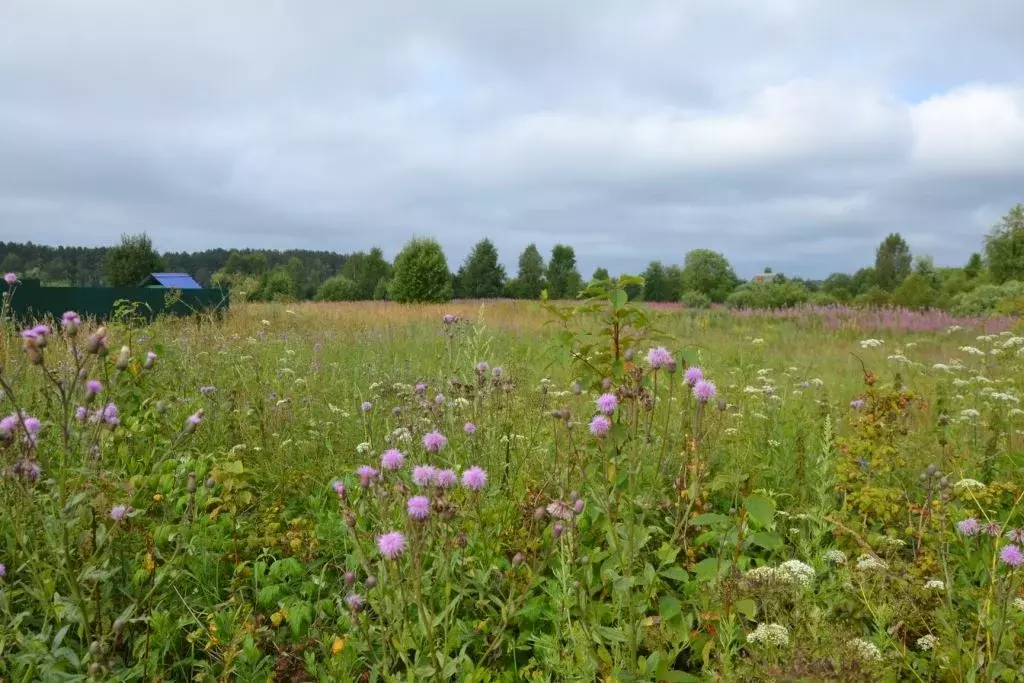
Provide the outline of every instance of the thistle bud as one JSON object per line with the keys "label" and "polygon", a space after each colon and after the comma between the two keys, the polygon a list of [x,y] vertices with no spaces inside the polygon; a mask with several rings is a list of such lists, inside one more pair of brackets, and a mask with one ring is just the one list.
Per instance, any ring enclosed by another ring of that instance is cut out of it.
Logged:
{"label": "thistle bud", "polygon": [[119,370],[124,370],[129,366],[131,352],[129,347],[125,346],[122,346],[114,366]]}
{"label": "thistle bud", "polygon": [[188,474],[187,485],[187,493],[192,494],[196,492],[197,486],[197,476],[195,472],[191,472]]}
{"label": "thistle bud", "polygon": [[631,348],[626,350],[625,355],[625,360],[628,361],[632,361],[634,357],[635,354],[634,349]]}
{"label": "thistle bud", "polygon": [[563,535],[564,531],[564,526],[560,523],[556,523],[553,527],[552,531],[555,539],[559,538]]}
{"label": "thistle bud", "polygon": [[375,587],[377,583],[375,576],[370,575],[372,576],[368,576],[365,582],[366,589],[371,589]]}
{"label": "thistle bud", "polygon": [[90,676],[98,676],[102,671],[102,665],[98,662],[94,662],[89,665],[88,672]]}
{"label": "thistle bud", "polygon": [[205,481],[205,486],[209,489],[213,489],[216,483],[214,477],[210,476]]}
{"label": "thistle bud", "polygon": [[344,581],[346,585],[352,585],[355,580],[355,575],[352,571],[347,571],[344,575]]}
{"label": "thistle bud", "polygon": [[105,327],[100,327],[88,337],[86,344],[86,349],[89,354],[98,354],[101,348],[106,346],[105,345],[107,331]]}
{"label": "thistle bud", "polygon": [[42,350],[34,345],[26,348],[28,360],[29,360],[30,364],[37,366],[43,364],[44,359]]}
{"label": "thistle bud", "polygon": [[612,378],[605,378],[602,382],[602,389],[607,392],[612,388]]}
{"label": "thistle bud", "polygon": [[580,395],[582,392],[582,388],[580,382],[574,381],[570,387],[571,391],[574,395]]}
{"label": "thistle bud", "polygon": [[512,564],[515,566],[519,566],[524,562],[524,558],[522,553],[517,552],[512,559]]}
{"label": "thistle bud", "polygon": [[151,369],[155,363],[157,359],[157,354],[151,351],[148,351],[143,365],[144,369]]}
{"label": "thistle bud", "polygon": [[155,408],[157,413],[162,415],[166,413],[167,407],[164,401],[157,401]]}

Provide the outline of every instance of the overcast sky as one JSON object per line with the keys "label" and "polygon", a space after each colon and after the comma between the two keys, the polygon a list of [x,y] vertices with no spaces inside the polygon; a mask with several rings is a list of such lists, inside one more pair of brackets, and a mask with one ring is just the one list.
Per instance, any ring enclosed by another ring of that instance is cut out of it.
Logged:
{"label": "overcast sky", "polygon": [[455,270],[475,241],[490,236],[512,273],[522,247],[534,241],[546,254],[557,241],[573,245],[584,276],[601,264],[613,272],[640,271],[652,258],[677,264],[692,247],[722,250],[742,276],[765,267],[811,277],[866,265],[884,234],[900,231],[916,253],[931,253],[939,264],[961,264],[994,222],[1024,195],[1024,0],[0,0],[0,239],[84,245],[112,244],[123,231],[148,231],[161,251],[221,247],[323,248],[343,252],[381,246],[389,258],[413,235],[437,237]]}

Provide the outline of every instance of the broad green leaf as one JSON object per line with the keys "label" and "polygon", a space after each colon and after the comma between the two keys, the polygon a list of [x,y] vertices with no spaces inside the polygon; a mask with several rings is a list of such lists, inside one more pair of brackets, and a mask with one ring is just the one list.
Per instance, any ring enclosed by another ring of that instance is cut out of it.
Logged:
{"label": "broad green leaf", "polygon": [[755,620],[757,612],[756,604],[753,599],[747,598],[739,600],[735,604],[736,610],[750,620]]}
{"label": "broad green leaf", "polygon": [[696,526],[719,524],[730,521],[730,517],[717,513],[705,513],[692,518],[689,523]]}
{"label": "broad green leaf", "polygon": [[684,582],[688,580],[689,576],[687,572],[683,567],[677,566],[673,566],[659,572],[663,577],[677,581]]}
{"label": "broad green leaf", "polygon": [[775,505],[773,501],[765,496],[757,495],[752,495],[746,498],[744,504],[748,512],[749,517],[757,524],[763,528],[770,527],[773,521],[775,512]]}
{"label": "broad green leaf", "polygon": [[664,595],[659,600],[659,613],[662,619],[666,621],[670,620],[681,613],[682,607],[681,603],[676,597],[669,595]]}
{"label": "broad green leaf", "polygon": [[749,536],[752,543],[762,548],[773,550],[782,546],[784,541],[776,534],[768,532],[755,532]]}
{"label": "broad green leaf", "polygon": [[694,565],[693,570],[699,580],[706,581],[714,579],[719,568],[719,559],[714,557],[709,557]]}

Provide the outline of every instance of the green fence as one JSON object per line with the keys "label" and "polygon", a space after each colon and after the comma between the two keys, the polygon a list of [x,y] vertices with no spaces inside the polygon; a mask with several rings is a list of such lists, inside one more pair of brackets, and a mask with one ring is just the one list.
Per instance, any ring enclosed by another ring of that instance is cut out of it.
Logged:
{"label": "green fence", "polygon": [[66,311],[75,311],[81,316],[105,320],[110,318],[118,307],[128,302],[138,316],[151,319],[159,315],[190,315],[203,312],[222,312],[229,307],[229,296],[226,290],[205,288],[179,290],[148,288],[73,287],[43,287],[36,281],[26,280],[18,285],[9,301],[10,312],[19,319],[58,318]]}

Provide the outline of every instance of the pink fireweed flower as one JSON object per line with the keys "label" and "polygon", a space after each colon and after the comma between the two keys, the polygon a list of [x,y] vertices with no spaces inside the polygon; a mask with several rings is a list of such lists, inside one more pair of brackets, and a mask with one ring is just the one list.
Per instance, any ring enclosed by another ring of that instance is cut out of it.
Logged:
{"label": "pink fireweed flower", "polygon": [[609,433],[611,426],[611,421],[604,415],[596,415],[591,421],[589,425],[590,432],[595,436],[600,437],[604,437]]}
{"label": "pink fireweed flower", "polygon": [[402,555],[406,547],[406,537],[400,531],[394,531],[382,535],[377,538],[377,546],[379,551],[382,556],[389,560],[393,560]]}
{"label": "pink fireweed flower", "polygon": [[450,469],[437,470],[432,479],[433,483],[437,486],[442,489],[450,488],[456,484],[458,479],[456,473]]}
{"label": "pink fireweed flower", "polygon": [[693,393],[699,402],[706,403],[717,395],[717,390],[716,385],[710,381],[701,379],[693,388]]}
{"label": "pink fireweed flower", "polygon": [[471,435],[476,432],[476,428],[475,424],[471,422],[467,422],[464,427],[464,430],[467,434]]}
{"label": "pink fireweed flower", "polygon": [[5,283],[9,286],[15,286],[18,282],[18,278],[16,274],[12,272],[9,272],[4,275],[4,279]]}
{"label": "pink fireweed flower", "polygon": [[1020,567],[1024,562],[1024,553],[1016,544],[1009,544],[1004,546],[1000,552],[1000,558],[1002,562],[1011,567],[1014,568]]}
{"label": "pink fireweed flower", "polygon": [[656,370],[666,366],[673,360],[669,351],[663,347],[651,348],[648,353],[646,359],[651,368]]}
{"label": "pink fireweed flower", "polygon": [[397,470],[403,466],[405,459],[404,453],[396,449],[389,449],[382,454],[381,461],[382,468],[386,470]]}
{"label": "pink fireweed flower", "polygon": [[684,372],[684,381],[692,388],[700,381],[704,379],[702,368],[695,366],[691,366]]}
{"label": "pink fireweed flower", "polygon": [[411,498],[407,501],[407,509],[409,517],[415,520],[421,520],[426,519],[429,514],[430,503],[426,496],[418,495]]}
{"label": "pink fireweed flower", "polygon": [[972,536],[978,534],[981,530],[981,526],[977,519],[972,517],[957,522],[957,527],[960,533],[966,536]]}
{"label": "pink fireweed flower", "polygon": [[469,490],[476,491],[483,489],[487,482],[487,474],[481,467],[474,466],[462,473],[462,485]]}
{"label": "pink fireweed flower", "polygon": [[116,522],[120,522],[128,513],[131,509],[126,505],[120,504],[115,506],[111,509],[109,514],[110,518]]}
{"label": "pink fireweed flower", "polygon": [[423,436],[423,444],[426,450],[431,453],[436,453],[443,449],[446,445],[448,440],[445,436],[436,430],[433,430]]}
{"label": "pink fireweed flower", "polygon": [[618,405],[618,399],[616,395],[612,393],[605,393],[596,399],[596,404],[599,411],[607,415],[613,414]]}
{"label": "pink fireweed flower", "polygon": [[360,485],[364,488],[368,487],[371,482],[379,475],[378,471],[369,465],[362,465],[357,470],[357,474],[360,479]]}
{"label": "pink fireweed flower", "polygon": [[422,487],[430,485],[437,473],[437,468],[429,465],[421,465],[413,468],[412,479],[415,484]]}

